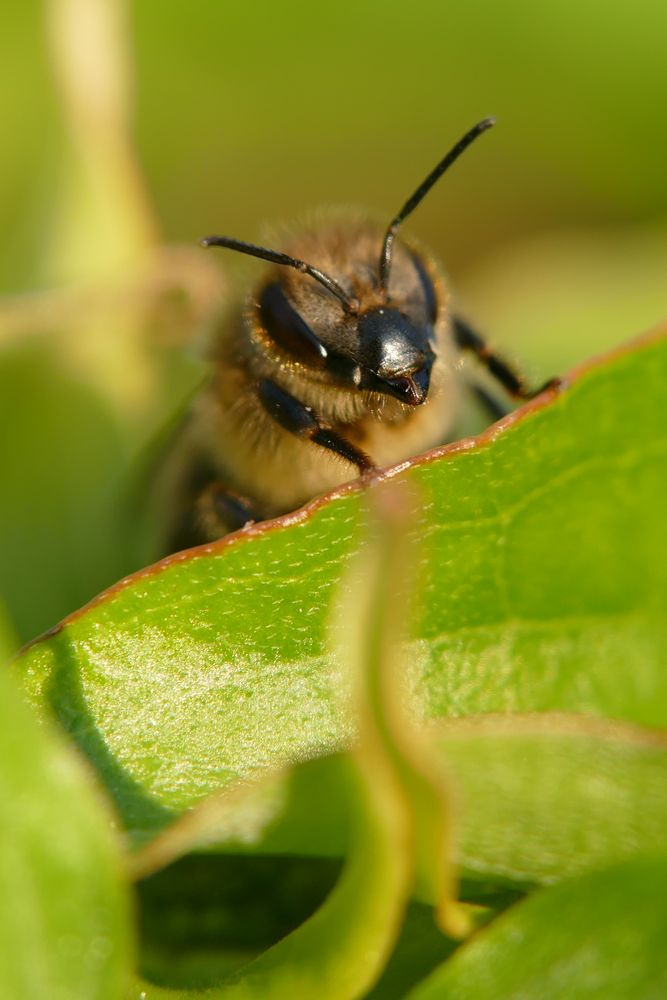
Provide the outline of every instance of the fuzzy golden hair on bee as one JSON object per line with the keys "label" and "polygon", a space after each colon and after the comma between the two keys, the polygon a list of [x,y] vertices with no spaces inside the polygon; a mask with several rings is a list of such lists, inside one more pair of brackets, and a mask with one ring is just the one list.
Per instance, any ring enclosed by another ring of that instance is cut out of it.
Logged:
{"label": "fuzzy golden hair on bee", "polygon": [[461,351],[474,353],[509,396],[522,399],[531,395],[521,379],[451,307],[448,284],[430,255],[398,231],[438,180],[472,142],[495,122],[486,118],[470,129],[432,170],[385,228],[356,216],[329,216],[282,238],[279,251],[226,236],[207,236],[202,245],[235,251],[265,261],[240,308],[229,317],[213,341],[211,379],[193,406],[185,437],[189,455],[182,498],[183,515],[174,546],[216,537],[245,523],[290,511],[316,495],[370,470],[398,462],[442,443],[451,433],[462,388],[459,372]]}

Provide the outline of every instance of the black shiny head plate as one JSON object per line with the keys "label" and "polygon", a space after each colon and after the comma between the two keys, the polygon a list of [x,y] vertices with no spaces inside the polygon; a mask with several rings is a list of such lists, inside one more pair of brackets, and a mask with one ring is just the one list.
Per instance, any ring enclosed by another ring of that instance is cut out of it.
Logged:
{"label": "black shiny head plate", "polygon": [[358,322],[359,340],[358,359],[362,373],[360,387],[389,394],[410,405],[419,405],[426,400],[429,388],[431,371],[435,356],[430,341],[433,329],[415,324],[396,308],[381,307],[369,310],[361,315]]}

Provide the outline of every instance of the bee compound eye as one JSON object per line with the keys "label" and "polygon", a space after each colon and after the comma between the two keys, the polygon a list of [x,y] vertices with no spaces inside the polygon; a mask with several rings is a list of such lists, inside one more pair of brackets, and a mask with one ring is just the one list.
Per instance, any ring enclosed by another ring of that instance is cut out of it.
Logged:
{"label": "bee compound eye", "polygon": [[263,328],[274,343],[292,358],[312,367],[323,368],[327,362],[328,351],[309,325],[292,305],[278,282],[272,282],[263,289],[259,298],[259,320]]}
{"label": "bee compound eye", "polygon": [[433,325],[437,319],[439,306],[435,288],[432,280],[423,262],[418,254],[412,252],[412,258],[419,280],[424,301],[427,317]]}

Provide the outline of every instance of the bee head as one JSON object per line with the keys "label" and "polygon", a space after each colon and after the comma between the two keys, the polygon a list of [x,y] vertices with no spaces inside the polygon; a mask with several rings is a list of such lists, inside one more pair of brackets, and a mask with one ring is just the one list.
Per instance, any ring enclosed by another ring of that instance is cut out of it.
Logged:
{"label": "bee head", "polygon": [[[340,257],[334,272],[350,293],[343,308],[329,295],[322,293],[315,283],[292,272],[276,272],[261,289],[256,301],[257,329],[260,339],[268,341],[268,351],[277,349],[285,360],[296,361],[317,373],[316,378],[350,391],[363,391],[392,396],[408,406],[416,406],[425,402],[428,396],[435,353],[433,347],[438,306],[435,288],[420,257],[403,247],[399,247],[390,295],[379,289],[376,270],[378,233],[366,230],[350,232],[352,250],[348,258]],[[323,252],[327,251],[329,233],[318,233],[319,244]]]}
{"label": "bee head", "polygon": [[[470,129],[435,167],[392,220],[382,240],[379,262],[374,267],[376,279],[368,284],[372,294],[356,297],[337,280],[316,267],[290,255],[226,237],[215,236],[202,240],[203,246],[218,246],[242,252],[292,269],[314,280],[330,294],[325,297],[329,307],[322,308],[322,294],[313,299],[309,294],[298,296],[298,306],[282,280],[275,278],[265,285],[259,296],[258,307],[261,327],[276,345],[295,360],[325,372],[334,383],[344,387],[390,395],[410,406],[420,405],[427,400],[435,355],[432,346],[437,309],[435,290],[426,269],[417,254],[407,252],[401,267],[405,271],[406,263],[411,276],[390,285],[395,239],[399,228],[445,171],[480,134],[495,123],[490,117]],[[355,274],[348,274],[346,284],[354,284]],[[417,298],[409,286],[418,287]]]}

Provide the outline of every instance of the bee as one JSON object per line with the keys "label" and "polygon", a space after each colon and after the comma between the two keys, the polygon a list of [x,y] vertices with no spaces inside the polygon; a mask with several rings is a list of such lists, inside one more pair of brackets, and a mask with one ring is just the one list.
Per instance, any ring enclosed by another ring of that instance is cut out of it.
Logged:
{"label": "bee", "polygon": [[329,222],[293,235],[280,252],[224,236],[208,236],[201,243],[254,256],[270,264],[232,321],[212,345],[212,377],[192,408],[188,447],[195,457],[186,492],[187,521],[177,544],[216,538],[242,525],[293,510],[316,495],[383,466],[397,463],[443,442],[451,432],[460,397],[459,353],[471,352],[511,397],[525,399],[534,396],[522,379],[451,306],[448,284],[430,257],[409,241],[397,238],[399,229],[443,174],[495,120],[487,117],[471,128],[426,177],[386,228],[358,219]]}

